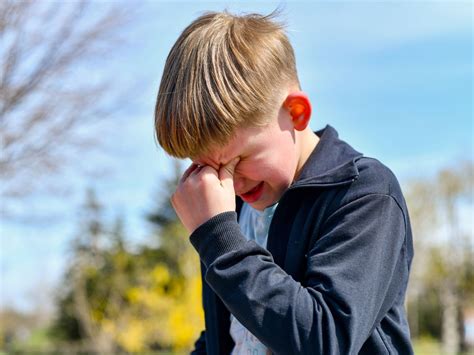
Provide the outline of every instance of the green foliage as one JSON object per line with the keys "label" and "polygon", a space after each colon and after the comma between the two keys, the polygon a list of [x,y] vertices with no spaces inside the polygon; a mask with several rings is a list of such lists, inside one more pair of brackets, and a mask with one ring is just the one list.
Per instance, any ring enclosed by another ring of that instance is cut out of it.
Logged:
{"label": "green foliage", "polygon": [[443,353],[441,347],[441,343],[437,339],[425,336],[421,336],[421,337],[415,340],[413,346],[414,344],[414,351],[415,355],[443,355]]}
{"label": "green foliage", "polygon": [[[413,330],[415,326],[414,322],[417,322],[416,327],[418,331],[417,337],[426,337],[440,340],[441,338],[442,310],[439,292],[439,285],[435,284],[426,284],[418,298],[412,298],[408,300],[408,316]],[[416,310],[416,320],[414,317],[414,310]]]}
{"label": "green foliage", "polygon": [[93,192],[87,193],[78,234],[74,242],[72,262],[68,271],[57,303],[59,311],[50,333],[59,341],[66,341],[84,344],[95,352],[140,352],[156,350],[188,351],[203,328],[203,315],[201,303],[201,286],[198,257],[188,240],[188,236],[169,203],[169,197],[182,172],[176,164],[175,176],[164,184],[167,194],[161,196],[157,207],[146,216],[154,230],[150,239],[158,242],[156,248],[149,245],[140,246],[133,252],[127,249],[124,231],[124,221],[119,219],[109,228],[102,218],[103,211]]}

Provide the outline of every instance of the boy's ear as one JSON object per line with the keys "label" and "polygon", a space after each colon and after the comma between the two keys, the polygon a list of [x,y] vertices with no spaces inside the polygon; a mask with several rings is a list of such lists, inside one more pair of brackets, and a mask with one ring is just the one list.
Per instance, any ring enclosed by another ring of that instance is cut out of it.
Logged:
{"label": "boy's ear", "polygon": [[288,110],[292,119],[295,130],[302,131],[308,126],[311,114],[311,104],[309,99],[306,94],[300,91],[298,91],[289,94],[283,104],[284,108]]}

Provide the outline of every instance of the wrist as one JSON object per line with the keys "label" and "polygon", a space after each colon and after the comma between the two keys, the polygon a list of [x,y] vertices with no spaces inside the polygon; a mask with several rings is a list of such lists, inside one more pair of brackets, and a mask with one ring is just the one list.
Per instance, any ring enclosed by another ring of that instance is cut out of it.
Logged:
{"label": "wrist", "polygon": [[247,241],[240,231],[240,227],[237,221],[237,213],[234,211],[226,211],[228,212],[223,212],[211,218],[196,229],[190,236],[190,241],[199,254],[201,259],[207,267],[209,265],[218,257],[233,250],[239,249]]}

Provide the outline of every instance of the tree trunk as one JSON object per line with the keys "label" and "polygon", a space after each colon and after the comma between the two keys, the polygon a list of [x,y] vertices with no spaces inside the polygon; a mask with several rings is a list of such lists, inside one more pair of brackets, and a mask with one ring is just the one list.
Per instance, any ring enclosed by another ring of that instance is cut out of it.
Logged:
{"label": "tree trunk", "polygon": [[443,354],[448,355],[455,355],[459,353],[460,347],[460,334],[458,326],[458,298],[455,289],[450,282],[447,282],[445,288],[441,292],[441,302],[443,310],[442,319],[442,338]]}

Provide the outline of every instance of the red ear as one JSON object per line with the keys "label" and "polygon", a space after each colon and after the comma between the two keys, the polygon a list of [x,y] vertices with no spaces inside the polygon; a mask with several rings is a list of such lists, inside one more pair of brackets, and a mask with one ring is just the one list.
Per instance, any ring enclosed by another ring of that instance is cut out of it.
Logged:
{"label": "red ear", "polygon": [[292,118],[295,129],[301,131],[305,129],[309,123],[310,118],[311,114],[311,104],[309,99],[305,93],[301,92],[296,92],[289,94],[284,103],[284,107],[288,110]]}

